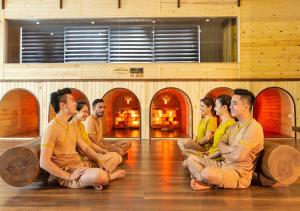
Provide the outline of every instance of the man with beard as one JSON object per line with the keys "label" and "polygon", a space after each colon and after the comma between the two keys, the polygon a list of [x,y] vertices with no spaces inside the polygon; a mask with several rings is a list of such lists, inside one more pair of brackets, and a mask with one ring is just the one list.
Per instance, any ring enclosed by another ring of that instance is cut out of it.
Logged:
{"label": "man with beard", "polygon": [[122,156],[126,156],[128,154],[127,151],[130,147],[132,142],[128,141],[119,141],[115,143],[104,142],[103,139],[102,122],[102,118],[104,114],[105,107],[103,99],[96,99],[92,104],[93,110],[92,114],[87,118],[85,122],[86,130],[91,141],[98,145],[102,148],[107,150],[107,151],[120,153],[119,154]]}
{"label": "man with beard", "polygon": [[[102,186],[107,184],[111,181],[125,176],[125,170],[119,170],[109,173],[103,167],[103,163],[92,148],[87,145],[81,137],[75,122],[70,122],[68,121],[73,115],[77,113],[76,104],[69,88],[65,88],[57,91],[51,94],[51,103],[57,115],[54,119],[49,122],[43,134],[41,142],[40,166],[51,174],[57,177],[57,181],[61,186],[69,188],[82,188],[91,186],[97,189],[102,189]],[[87,156],[88,160],[83,161],[76,150],[77,148]]]}

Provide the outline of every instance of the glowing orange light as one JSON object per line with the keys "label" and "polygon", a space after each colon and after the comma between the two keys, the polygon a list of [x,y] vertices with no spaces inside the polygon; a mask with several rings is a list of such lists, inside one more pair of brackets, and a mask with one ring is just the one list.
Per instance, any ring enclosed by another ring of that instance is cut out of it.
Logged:
{"label": "glowing orange light", "polygon": [[170,96],[166,95],[165,94],[162,98],[164,102],[164,104],[168,104],[168,103],[170,100]]}
{"label": "glowing orange light", "polygon": [[133,99],[129,96],[125,96],[124,99],[125,100],[127,104],[131,104],[130,103],[132,100]]}

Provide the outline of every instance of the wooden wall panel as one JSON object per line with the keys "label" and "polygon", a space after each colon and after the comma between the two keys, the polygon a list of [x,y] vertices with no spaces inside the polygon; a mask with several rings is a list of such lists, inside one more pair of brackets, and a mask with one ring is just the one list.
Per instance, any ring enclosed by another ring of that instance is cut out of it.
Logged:
{"label": "wooden wall panel", "polygon": [[296,0],[268,0],[264,1],[256,0],[245,0],[241,2],[240,21],[240,47],[241,77],[244,78],[300,78],[300,57],[298,56],[300,52],[300,19],[300,15],[298,9],[300,6],[300,1]]}
{"label": "wooden wall panel", "polygon": [[60,1],[58,0],[21,0],[23,1],[17,0],[7,0],[6,3],[6,7],[4,11],[4,16],[7,18],[18,18],[16,19],[25,18],[54,18],[61,17],[59,18],[69,17],[67,18],[76,17],[81,17],[81,0],[63,0],[63,9],[60,9],[59,5]]}
{"label": "wooden wall panel", "polygon": [[4,19],[0,18],[0,80],[3,79],[3,71],[4,55],[4,39],[5,41],[4,36],[4,25],[5,27]]}
{"label": "wooden wall panel", "polygon": [[91,103],[96,98],[102,97],[106,92],[114,88],[126,88],[133,92],[138,98],[141,104],[142,138],[149,138],[149,121],[150,105],[152,97],[160,90],[167,87],[174,87],[184,91],[191,100],[193,111],[193,130],[195,134],[197,124],[200,119],[199,102],[208,92],[218,87],[226,87],[234,89],[239,87],[250,89],[256,94],[257,94],[264,89],[270,87],[280,87],[285,89],[292,95],[296,105],[296,112],[297,118],[296,122],[299,126],[300,98],[300,93],[297,91],[300,90],[300,85],[299,81],[285,81],[281,82],[269,81],[261,81],[257,82],[253,81],[244,81],[240,82],[236,81],[193,81],[158,81],[160,82],[150,81],[147,82],[143,81],[86,81],[85,82],[79,81],[69,81],[61,82],[57,81],[49,82],[1,82],[1,90],[0,97],[8,91],[15,88],[23,88],[31,91],[37,96],[41,107],[40,116],[41,124],[41,128],[45,127],[48,121],[49,97],[51,92],[56,91],[57,89],[69,86],[76,89],[80,89],[84,93],[85,93]]}
{"label": "wooden wall panel", "polygon": [[181,0],[180,8],[177,8],[177,0],[161,0],[161,16],[164,17],[192,17],[203,16],[201,17],[210,16],[216,16],[217,13],[220,16],[236,16],[238,15],[238,11],[237,2],[236,0],[209,0],[211,1],[203,0]]}
{"label": "wooden wall panel", "polygon": [[118,8],[118,0],[83,0],[82,3],[82,16],[85,17],[142,17],[160,17],[160,0],[143,1],[139,0],[121,0],[121,8]]}
{"label": "wooden wall panel", "polygon": [[3,78],[6,79],[50,79],[48,78],[57,79],[80,79],[81,77],[81,68],[79,64],[4,64],[4,69]]}

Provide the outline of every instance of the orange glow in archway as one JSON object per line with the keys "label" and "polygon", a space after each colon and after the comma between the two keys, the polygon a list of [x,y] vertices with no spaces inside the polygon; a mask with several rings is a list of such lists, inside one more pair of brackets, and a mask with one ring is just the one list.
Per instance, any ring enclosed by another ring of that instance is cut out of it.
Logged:
{"label": "orange glow in archway", "polygon": [[273,88],[268,88],[264,90],[257,96],[253,111],[254,115],[258,122],[262,124],[264,132],[266,138],[291,138],[295,135],[292,130],[292,126],[295,125],[295,114],[294,103],[292,97],[284,90],[280,88],[272,87]]}

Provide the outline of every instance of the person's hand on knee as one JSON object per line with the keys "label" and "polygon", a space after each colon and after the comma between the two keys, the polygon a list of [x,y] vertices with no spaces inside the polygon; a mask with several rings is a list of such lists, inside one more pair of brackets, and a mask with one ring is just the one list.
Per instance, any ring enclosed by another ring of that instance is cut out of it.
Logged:
{"label": "person's hand on knee", "polygon": [[81,168],[76,168],[69,176],[68,180],[74,180],[80,178],[81,174],[82,176],[88,168],[86,167],[79,167]]}

